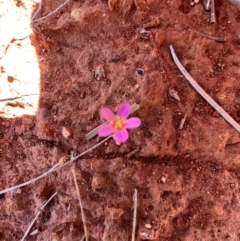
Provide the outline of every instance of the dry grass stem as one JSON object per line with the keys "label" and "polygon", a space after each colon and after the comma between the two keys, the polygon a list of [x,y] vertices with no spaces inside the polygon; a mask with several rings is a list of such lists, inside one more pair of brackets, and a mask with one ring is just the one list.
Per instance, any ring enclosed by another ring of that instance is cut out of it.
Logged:
{"label": "dry grass stem", "polygon": [[90,240],[88,238],[88,233],[87,229],[86,220],[82,204],[81,197],[77,182],[76,178],[76,174],[74,169],[72,167],[72,172],[73,176],[76,189],[79,202],[79,204],[81,211],[82,218],[84,230],[85,236],[85,241],[86,241]]}
{"label": "dry grass stem", "polygon": [[191,31],[195,33],[208,38],[219,42],[223,42],[226,41],[226,37],[211,36],[197,31],[192,29],[188,29]]}
{"label": "dry grass stem", "polygon": [[187,114],[185,114],[183,118],[182,118],[179,126],[179,130],[182,130],[185,122],[186,120]]}
{"label": "dry grass stem", "polygon": [[228,113],[211,98],[198,84],[190,75],[183,66],[180,62],[178,58],[175,53],[174,49],[173,48],[171,44],[170,49],[171,53],[174,61],[177,66],[181,72],[193,87],[214,109],[230,124],[240,133],[240,126]]}
{"label": "dry grass stem", "polygon": [[210,13],[210,23],[212,24],[216,22],[215,9],[215,1],[213,0],[211,0],[210,6],[211,4]]}
{"label": "dry grass stem", "polygon": [[83,236],[80,241],[85,241],[85,236]]}
{"label": "dry grass stem", "polygon": [[45,16],[38,19],[34,20],[35,16],[37,15],[41,8],[42,2],[41,0],[39,6],[39,7],[37,11],[34,15],[31,20],[31,23],[37,22],[47,18],[58,11],[60,9],[70,1],[68,0],[65,1],[65,2],[58,7],[53,11]]}
{"label": "dry grass stem", "polygon": [[5,193],[30,184],[46,176],[59,169],[64,167],[69,164],[75,161],[80,157],[86,154],[94,149],[104,143],[113,136],[111,135],[87,150],[83,152],[77,156],[75,157],[71,157],[70,160],[62,165],[61,165],[58,163],[54,165],[51,169],[41,175],[26,182],[12,187],[10,188],[5,189],[1,191],[0,190],[0,194],[4,194]]}
{"label": "dry grass stem", "polygon": [[[98,129],[100,126],[105,124],[108,123],[107,121],[97,127],[93,129],[93,130],[86,134],[86,140],[89,140],[96,136],[98,133]],[[130,114],[131,114],[139,109],[139,105],[135,103],[132,105],[131,104]]]}
{"label": "dry grass stem", "polygon": [[23,241],[24,241],[30,230],[38,217],[43,209],[44,209],[53,198],[57,193],[56,191],[42,206],[38,212],[35,217],[32,221],[24,235],[22,239],[20,240]]}
{"label": "dry grass stem", "polygon": [[23,94],[25,95],[20,95],[13,97],[11,97],[0,99],[0,102],[2,102],[14,100],[24,97],[33,96],[38,95],[40,94]]}
{"label": "dry grass stem", "polygon": [[133,200],[134,202],[134,208],[133,221],[132,236],[132,237],[131,241],[135,241],[136,224],[137,210],[137,189],[135,189],[134,192]]}
{"label": "dry grass stem", "polygon": [[0,194],[3,194],[7,192],[12,191],[14,190],[30,184],[46,176],[56,170],[59,165],[60,164],[55,164],[57,165],[54,165],[51,169],[39,176],[24,183],[14,186],[10,188],[8,188],[4,190],[0,191]]}
{"label": "dry grass stem", "polygon": [[42,6],[42,0],[40,0],[39,4],[38,9],[35,13],[31,19],[31,23],[32,23],[34,19],[40,11]]}
{"label": "dry grass stem", "polygon": [[211,0],[204,0],[204,7],[206,11],[209,11],[211,7]]}
{"label": "dry grass stem", "polygon": [[126,158],[129,159],[134,155],[140,151],[140,147],[138,147],[126,155]]}

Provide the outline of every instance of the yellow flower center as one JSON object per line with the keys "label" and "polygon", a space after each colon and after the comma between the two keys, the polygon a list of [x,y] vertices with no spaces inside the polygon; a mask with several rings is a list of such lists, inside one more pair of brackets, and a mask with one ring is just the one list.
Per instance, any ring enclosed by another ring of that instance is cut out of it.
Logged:
{"label": "yellow flower center", "polygon": [[110,123],[113,127],[115,130],[121,130],[125,127],[126,123],[125,119],[122,118],[118,116],[116,116],[114,120]]}

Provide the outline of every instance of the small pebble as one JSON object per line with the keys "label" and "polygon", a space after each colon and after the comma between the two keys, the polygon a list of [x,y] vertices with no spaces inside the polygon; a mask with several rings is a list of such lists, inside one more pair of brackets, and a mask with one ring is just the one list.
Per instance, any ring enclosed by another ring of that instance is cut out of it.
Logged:
{"label": "small pebble", "polygon": [[180,101],[180,97],[178,96],[178,92],[172,89],[169,89],[169,95],[175,99],[179,101]]}
{"label": "small pebble", "polygon": [[69,138],[71,135],[70,131],[65,127],[63,127],[62,130],[62,134],[66,139],[70,139]]}
{"label": "small pebble", "polygon": [[39,230],[37,229],[33,231],[29,234],[32,236],[37,235],[39,232]]}
{"label": "small pebble", "polygon": [[152,225],[151,227],[151,224],[145,224],[145,228],[150,229],[151,229]]}
{"label": "small pebble", "polygon": [[161,179],[161,180],[164,184],[166,181],[166,177],[163,176]]}
{"label": "small pebble", "polygon": [[21,194],[21,189],[19,187],[16,192],[17,194]]}
{"label": "small pebble", "polygon": [[137,84],[134,86],[136,90],[139,89],[139,85]]}

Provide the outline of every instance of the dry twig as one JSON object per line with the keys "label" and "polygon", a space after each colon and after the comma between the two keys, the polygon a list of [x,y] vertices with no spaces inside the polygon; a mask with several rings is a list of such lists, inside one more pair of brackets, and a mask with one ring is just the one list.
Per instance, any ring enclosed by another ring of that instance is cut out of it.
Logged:
{"label": "dry twig", "polygon": [[184,124],[187,116],[187,114],[185,114],[181,121],[179,126],[179,130],[183,129]]}
{"label": "dry twig", "polygon": [[4,194],[5,193],[16,189],[30,184],[48,175],[53,172],[58,170],[58,169],[62,168],[78,159],[80,157],[86,154],[94,149],[104,143],[113,136],[111,135],[92,147],[85,151],[75,157],[71,157],[71,159],[67,162],[62,165],[59,163],[55,164],[51,169],[41,175],[26,182],[12,187],[10,188],[5,189],[1,191],[0,190],[0,194]]}
{"label": "dry twig", "polygon": [[41,9],[42,4],[42,0],[41,0],[39,4],[39,7],[37,11],[34,15],[31,20],[31,23],[37,22],[42,20],[45,19],[50,16],[56,12],[69,2],[69,0],[67,0],[53,11],[48,14],[45,16],[35,20],[34,19]]}
{"label": "dry twig", "polygon": [[0,102],[10,101],[22,98],[23,97],[36,96],[36,95],[39,96],[39,94],[23,94],[25,95],[20,95],[13,97],[11,97],[0,99]]}
{"label": "dry twig", "polygon": [[137,189],[135,189],[134,192],[133,200],[134,202],[134,209],[133,222],[132,237],[131,241],[135,241],[136,224],[137,210]]}
{"label": "dry twig", "polygon": [[10,188],[8,188],[4,190],[0,191],[0,194],[3,194],[7,192],[12,191],[14,190],[30,184],[46,176],[56,170],[59,166],[59,164],[55,164],[57,165],[54,165],[51,169],[39,176],[24,183],[14,186]]}
{"label": "dry twig", "polygon": [[140,151],[140,147],[135,148],[133,151],[132,151],[126,155],[126,158],[129,159],[134,155]]}
{"label": "dry twig", "polygon": [[215,11],[215,1],[213,0],[211,0],[210,16],[210,23],[215,23],[216,22]]}
{"label": "dry twig", "polygon": [[226,41],[226,37],[222,37],[214,36],[207,35],[205,34],[192,29],[188,29],[191,31],[195,33],[208,38],[219,42],[223,42]]}
{"label": "dry twig", "polygon": [[181,72],[193,87],[214,109],[230,124],[240,133],[240,126],[228,113],[211,98],[198,84],[191,76],[186,70],[180,62],[178,58],[175,53],[174,49],[173,48],[171,44],[170,49],[171,53],[174,61],[177,66]]}
{"label": "dry twig", "polygon": [[84,229],[85,237],[85,241],[88,241],[88,233],[87,229],[86,220],[82,204],[80,192],[77,184],[76,175],[75,171],[72,167],[72,172],[73,176],[76,189],[78,198],[81,211],[82,218]]}
{"label": "dry twig", "polygon": [[24,235],[22,239],[20,240],[23,241],[24,241],[30,230],[38,217],[42,211],[48,204],[53,198],[57,193],[56,191],[42,206],[38,212],[35,217],[32,221]]}
{"label": "dry twig", "polygon": [[35,13],[31,19],[31,23],[32,23],[34,19],[40,11],[42,6],[42,0],[40,0],[39,4],[38,9]]}

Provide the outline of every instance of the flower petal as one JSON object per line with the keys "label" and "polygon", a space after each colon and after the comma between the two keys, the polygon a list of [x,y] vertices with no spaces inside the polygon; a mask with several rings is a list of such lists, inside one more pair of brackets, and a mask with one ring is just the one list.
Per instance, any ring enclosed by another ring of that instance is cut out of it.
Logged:
{"label": "flower petal", "polygon": [[120,143],[124,142],[128,139],[129,135],[126,129],[122,129],[124,130],[117,131],[114,133],[113,138],[119,143]]}
{"label": "flower petal", "polygon": [[114,131],[114,127],[113,129],[112,125],[108,124],[105,124],[101,126],[98,128],[98,135],[101,137],[105,137],[111,135]]}
{"label": "flower petal", "polygon": [[100,114],[105,120],[110,121],[114,120],[115,117],[113,112],[108,108],[105,107],[100,110]]}
{"label": "flower petal", "polygon": [[123,103],[118,107],[117,114],[117,115],[125,119],[129,116],[130,112],[130,105],[127,103]]}
{"label": "flower petal", "polygon": [[129,129],[133,128],[136,128],[140,126],[141,124],[141,120],[140,119],[136,117],[133,117],[126,120],[126,128],[131,128]]}

